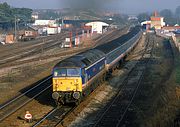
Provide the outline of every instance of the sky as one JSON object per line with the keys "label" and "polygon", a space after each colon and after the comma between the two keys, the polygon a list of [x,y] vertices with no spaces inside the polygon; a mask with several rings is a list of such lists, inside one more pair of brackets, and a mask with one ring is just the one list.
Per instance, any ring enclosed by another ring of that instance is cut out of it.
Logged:
{"label": "sky", "polygon": [[155,10],[159,11],[163,9],[171,9],[173,12],[177,6],[180,6],[180,0],[0,0],[1,4],[2,2],[6,2],[10,5],[14,7],[25,7],[35,9],[60,9],[69,7],[74,8],[91,8],[100,9],[111,10],[117,12],[127,13],[131,14],[135,13],[135,14],[143,12],[151,12]]}

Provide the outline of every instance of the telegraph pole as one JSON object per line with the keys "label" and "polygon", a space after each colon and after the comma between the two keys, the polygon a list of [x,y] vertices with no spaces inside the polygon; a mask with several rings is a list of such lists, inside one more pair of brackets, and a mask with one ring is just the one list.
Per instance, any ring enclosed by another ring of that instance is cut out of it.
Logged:
{"label": "telegraph pole", "polygon": [[15,17],[15,35],[14,40],[16,43],[16,35],[17,37],[16,33],[17,35],[16,31],[17,33],[16,26],[16,15]]}

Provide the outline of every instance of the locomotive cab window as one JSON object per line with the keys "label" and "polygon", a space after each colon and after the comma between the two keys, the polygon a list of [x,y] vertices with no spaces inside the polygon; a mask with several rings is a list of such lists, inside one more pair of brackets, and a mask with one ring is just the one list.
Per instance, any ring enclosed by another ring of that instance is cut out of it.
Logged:
{"label": "locomotive cab window", "polygon": [[80,76],[80,69],[76,68],[71,68],[73,69],[67,69],[67,76]]}
{"label": "locomotive cab window", "polygon": [[80,76],[80,69],[78,68],[67,68],[69,69],[63,68],[56,68],[54,71],[53,75],[56,77],[60,77],[73,76]]}
{"label": "locomotive cab window", "polygon": [[66,76],[66,69],[55,69],[54,72],[54,76]]}

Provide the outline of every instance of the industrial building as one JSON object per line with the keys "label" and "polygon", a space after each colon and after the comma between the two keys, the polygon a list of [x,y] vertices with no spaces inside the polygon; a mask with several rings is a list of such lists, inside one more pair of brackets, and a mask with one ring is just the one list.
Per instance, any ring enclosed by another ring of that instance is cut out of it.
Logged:
{"label": "industrial building", "polygon": [[95,22],[90,22],[85,24],[85,26],[90,26],[92,30],[91,31],[92,33],[96,33],[100,34],[104,33],[107,29],[107,27],[110,25],[104,22],[98,21]]}
{"label": "industrial building", "polygon": [[23,41],[35,39],[38,35],[38,29],[36,28],[28,27],[27,29],[21,30],[18,32],[18,38],[16,38],[20,41]]}
{"label": "industrial building", "polygon": [[162,17],[151,17],[151,28],[157,29],[161,29],[164,25],[165,27],[165,22],[163,20],[165,19]]}
{"label": "industrial building", "polygon": [[35,20],[35,23],[32,25],[39,26],[51,26],[57,22],[54,20]]}
{"label": "industrial building", "polygon": [[156,12],[153,14],[155,15],[150,17],[150,21],[145,21],[140,24],[147,30],[153,29],[158,30],[159,30],[163,27],[165,26],[164,17],[158,16],[158,13]]}

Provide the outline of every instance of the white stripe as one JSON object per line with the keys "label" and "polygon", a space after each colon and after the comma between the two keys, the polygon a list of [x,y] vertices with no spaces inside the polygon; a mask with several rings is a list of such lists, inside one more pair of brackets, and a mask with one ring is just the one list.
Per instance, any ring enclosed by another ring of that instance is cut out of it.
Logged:
{"label": "white stripe", "polygon": [[120,56],[113,61],[112,60],[111,64],[106,64],[106,68],[110,69],[108,68],[114,65],[113,64],[117,63],[115,62],[117,61],[124,57],[124,54],[121,54]]}
{"label": "white stripe", "polygon": [[93,66],[94,65],[99,62],[106,57],[103,57],[103,58],[99,60],[90,66],[84,69],[86,70]]}
{"label": "white stripe", "polygon": [[[132,44],[133,45],[129,47],[126,51],[127,52],[125,52],[118,57],[109,64],[106,64],[106,68],[108,68],[109,69],[112,65],[116,63],[116,61],[124,57],[125,54],[128,53],[131,48],[135,46],[135,43],[136,45],[139,39],[138,37],[137,40]],[[136,37],[139,33],[137,35],[132,38],[132,39]],[[125,44],[131,40],[130,38],[130,40],[125,43]],[[115,48],[115,50],[116,50],[116,49]],[[114,51],[114,50],[113,49],[113,51]]]}
{"label": "white stripe", "polygon": [[133,37],[122,45],[113,50],[106,55],[108,55],[117,50],[128,43],[130,41],[135,38],[138,34],[135,34],[137,35]]}
{"label": "white stripe", "polygon": [[[102,74],[104,69],[102,71],[97,74],[86,83],[84,84],[82,84],[82,88],[86,88],[95,78],[98,78],[96,77]],[[105,71],[104,70],[104,72],[105,72]]]}

